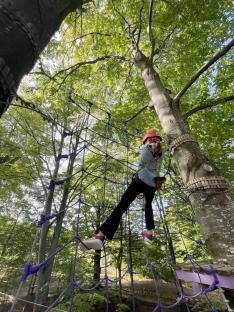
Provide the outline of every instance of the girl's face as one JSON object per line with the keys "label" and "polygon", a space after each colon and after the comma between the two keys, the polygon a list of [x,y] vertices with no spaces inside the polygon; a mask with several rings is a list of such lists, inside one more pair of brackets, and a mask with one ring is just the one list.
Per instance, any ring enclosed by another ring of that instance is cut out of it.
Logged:
{"label": "girl's face", "polygon": [[147,139],[148,143],[154,143],[161,142],[160,138],[156,137],[151,137],[153,138],[149,138],[148,141]]}

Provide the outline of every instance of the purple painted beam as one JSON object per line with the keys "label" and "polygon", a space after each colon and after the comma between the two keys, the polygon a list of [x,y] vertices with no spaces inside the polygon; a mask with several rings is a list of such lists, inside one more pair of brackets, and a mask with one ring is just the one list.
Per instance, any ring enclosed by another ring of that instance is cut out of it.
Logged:
{"label": "purple painted beam", "polygon": [[[186,281],[194,282],[196,283],[210,285],[213,283],[214,279],[215,278],[211,275],[205,273],[195,272],[189,272],[181,270],[175,270],[176,274],[178,279]],[[216,273],[219,281],[219,284],[217,284],[221,287],[230,289],[234,289],[234,275],[227,276]]]}
{"label": "purple painted beam", "polygon": [[192,282],[192,294],[195,295],[199,293],[199,291],[200,293],[202,289],[202,285],[201,284],[196,282]]}

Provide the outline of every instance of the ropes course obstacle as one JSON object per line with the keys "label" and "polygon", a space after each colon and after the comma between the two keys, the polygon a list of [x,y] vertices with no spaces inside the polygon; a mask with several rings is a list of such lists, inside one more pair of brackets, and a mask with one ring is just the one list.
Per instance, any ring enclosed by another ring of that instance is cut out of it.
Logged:
{"label": "ropes course obstacle", "polygon": [[[46,306],[36,302],[32,304],[40,309],[43,305],[44,311],[56,310],[58,305],[68,293],[70,298],[68,311],[73,311],[75,295],[77,291],[92,291],[103,285],[105,289],[105,311],[109,311],[110,293],[111,284],[119,282],[124,275],[129,274],[130,280],[131,302],[131,311],[136,311],[135,275],[139,273],[134,271],[133,254],[133,231],[131,221],[132,209],[127,210],[124,220],[123,233],[126,243],[126,258],[127,268],[120,277],[114,280],[109,277],[108,268],[109,251],[108,244],[103,248],[104,273],[102,278],[92,287],[85,287],[83,282],[77,279],[77,274],[83,274],[79,271],[80,247],[84,244],[82,240],[80,225],[82,217],[82,207],[92,207],[100,209],[100,221],[103,221],[106,215],[106,211],[110,206],[106,201],[106,195],[107,189],[111,184],[123,188],[127,186],[130,177],[136,170],[136,165],[129,161],[130,146],[129,137],[138,138],[138,136],[129,131],[128,122],[124,121],[118,121],[119,127],[113,122],[110,112],[102,110],[106,117],[105,120],[95,116],[92,112],[92,103],[88,101],[88,107],[84,109],[84,105],[79,105],[70,96],[69,100],[83,110],[85,114],[82,130],[72,131],[63,128],[63,139],[76,137],[79,132],[79,149],[76,153],[72,152],[63,154],[61,150],[55,158],[56,163],[63,161],[70,161],[72,157],[78,157],[79,161],[78,170],[69,176],[59,177],[52,177],[47,189],[54,194],[56,188],[62,187],[79,176],[79,182],[75,193],[66,208],[59,211],[51,212],[45,211],[37,222],[37,228],[34,242],[23,271],[19,281],[20,282],[9,311],[14,312],[17,301],[21,301],[20,292],[25,282],[30,275],[35,275],[62,251],[66,248],[72,248],[73,252],[71,273],[69,281],[55,301]],[[183,304],[186,311],[190,311],[189,301],[202,297],[206,298],[211,312],[217,312],[218,310],[207,295],[217,289],[223,293],[223,289],[234,289],[234,273],[228,275],[212,267],[205,267],[199,264],[189,252],[185,240],[191,239],[205,254],[205,249],[199,233],[191,206],[189,206],[190,215],[181,208],[181,201],[184,207],[189,205],[188,197],[175,174],[175,170],[171,167],[170,156],[169,158],[165,175],[169,178],[171,187],[165,190],[170,195],[170,200],[161,198],[161,194],[157,193],[155,197],[155,214],[161,226],[155,230],[156,236],[165,246],[167,258],[164,263],[160,263],[159,259],[152,259],[148,247],[143,245],[143,254],[145,261],[144,269],[147,269],[153,282],[156,293],[154,311],[162,311],[166,309],[173,309],[178,305]],[[40,262],[32,265],[32,256],[39,233],[44,226],[52,225],[59,217],[63,216],[76,205],[75,218],[75,233],[67,242]],[[168,266],[174,275],[179,297],[172,305],[164,304],[161,299],[159,277],[160,270]],[[83,194],[86,188],[85,181],[89,177],[93,177],[94,181],[103,180],[101,204],[95,205],[85,200]],[[196,237],[188,237],[184,235],[179,223],[175,234],[171,228],[168,219],[170,214],[171,198],[173,198],[175,209],[171,212],[183,221],[187,222],[194,227]],[[86,168],[85,159],[92,153],[104,158],[102,174],[96,174]],[[124,167],[122,182],[115,181],[115,177],[108,178],[108,164],[110,160]],[[187,263],[187,268],[182,264],[177,263],[173,243],[180,238],[184,248],[184,259]],[[110,144],[117,144],[125,150],[125,160],[112,155],[110,151]],[[112,128],[116,131],[123,133],[124,143],[110,137]],[[90,118],[103,125],[101,133],[90,128]],[[192,283],[192,294],[186,294],[181,281],[188,281]],[[94,134],[104,141],[100,146],[91,142],[90,137]],[[225,301],[228,311],[233,311],[226,299]],[[141,227],[143,233],[143,214],[140,219]],[[137,233],[138,237],[142,235]]]}

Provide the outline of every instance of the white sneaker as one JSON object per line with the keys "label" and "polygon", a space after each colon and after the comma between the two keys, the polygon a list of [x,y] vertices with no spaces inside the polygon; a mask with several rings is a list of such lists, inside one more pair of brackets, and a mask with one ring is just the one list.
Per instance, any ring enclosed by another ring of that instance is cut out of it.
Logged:
{"label": "white sneaker", "polygon": [[91,238],[86,240],[82,240],[82,242],[80,244],[80,249],[83,251],[87,251],[92,249],[97,250],[101,250],[103,246],[105,240],[105,236],[101,234],[96,234],[95,236]]}

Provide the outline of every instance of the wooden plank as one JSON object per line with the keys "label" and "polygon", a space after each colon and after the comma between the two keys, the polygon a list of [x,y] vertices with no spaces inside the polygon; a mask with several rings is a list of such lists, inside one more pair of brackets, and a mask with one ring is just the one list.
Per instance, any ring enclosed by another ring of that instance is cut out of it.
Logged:
{"label": "wooden plank", "polygon": [[[181,280],[193,282],[206,285],[210,285],[213,283],[214,279],[213,275],[200,272],[190,272],[182,270],[175,270],[177,277],[177,278]],[[216,273],[217,277],[218,277],[219,283],[218,285],[223,288],[234,289],[234,275],[228,275],[230,276],[223,275]]]}

